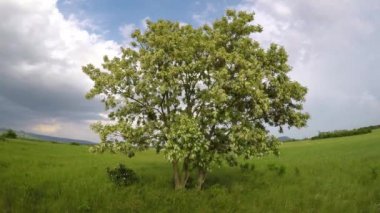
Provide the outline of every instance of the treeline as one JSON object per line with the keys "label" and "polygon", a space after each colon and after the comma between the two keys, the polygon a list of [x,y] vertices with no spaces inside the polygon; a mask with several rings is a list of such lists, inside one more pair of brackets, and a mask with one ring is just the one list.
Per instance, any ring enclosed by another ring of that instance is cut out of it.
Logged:
{"label": "treeline", "polygon": [[320,139],[332,138],[339,137],[351,136],[355,135],[366,134],[371,133],[373,129],[375,129],[380,128],[380,125],[372,125],[374,126],[369,126],[355,129],[347,130],[338,130],[326,132],[319,132],[319,134],[317,136],[311,137],[311,140]]}

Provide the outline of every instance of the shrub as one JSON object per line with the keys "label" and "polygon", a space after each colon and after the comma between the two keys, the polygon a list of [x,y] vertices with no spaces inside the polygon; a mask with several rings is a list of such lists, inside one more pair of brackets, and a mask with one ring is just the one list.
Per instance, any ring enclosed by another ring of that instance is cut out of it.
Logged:
{"label": "shrub", "polygon": [[286,171],[286,167],[282,165],[269,164],[267,165],[269,170],[272,171],[274,171],[278,176],[282,176],[284,175]]}
{"label": "shrub", "polygon": [[119,164],[119,166],[113,169],[107,168],[107,171],[108,175],[112,182],[119,186],[128,186],[133,184],[137,182],[138,180],[138,178],[136,174],[133,170],[128,168],[123,164]]}
{"label": "shrub", "polygon": [[71,142],[70,145],[75,145],[79,146],[80,144],[76,142]]}
{"label": "shrub", "polygon": [[6,138],[10,138],[14,139],[17,138],[17,134],[12,130],[11,129],[7,130],[4,134],[3,132],[2,137]]}

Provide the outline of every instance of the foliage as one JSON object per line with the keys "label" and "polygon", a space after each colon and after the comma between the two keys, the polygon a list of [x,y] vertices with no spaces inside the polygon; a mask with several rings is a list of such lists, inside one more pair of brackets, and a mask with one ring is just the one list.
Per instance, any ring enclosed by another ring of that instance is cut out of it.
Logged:
{"label": "foliage", "polygon": [[111,180],[112,181],[119,186],[128,186],[133,184],[137,182],[138,180],[138,178],[136,174],[133,170],[128,168],[123,164],[119,164],[119,166],[118,167],[113,169],[107,168],[107,172],[109,177]]}
{"label": "foliage", "polygon": [[162,20],[155,22],[147,21],[147,29],[143,32],[136,30],[132,35],[133,40],[131,48],[122,48],[122,56],[109,59],[106,55],[101,69],[89,64],[82,69],[94,82],[94,86],[87,95],[87,99],[100,96],[113,123],[109,124],[96,123],[92,128],[101,136],[102,143],[90,149],[96,152],[103,152],[108,149],[114,152],[121,152],[133,156],[135,152],[154,147],[157,152],[163,151],[168,161],[172,163],[177,190],[183,188],[192,170],[198,170],[198,190],[203,184],[206,174],[214,164],[220,165],[224,160],[231,165],[236,165],[237,158],[241,156],[245,159],[262,156],[269,153],[278,154],[279,141],[268,133],[267,126],[278,127],[280,132],[285,127],[304,127],[309,115],[302,112],[302,106],[307,89],[289,78],[288,74],[291,69],[287,63],[288,57],[284,48],[273,44],[266,50],[250,37],[252,33],[260,33],[263,28],[259,25],[251,25],[255,17],[251,13],[228,10],[225,16],[209,25],[194,28],[190,25],[181,25],[177,22]]}
{"label": "foliage", "polygon": [[318,135],[311,138],[312,140],[321,139],[331,138],[338,137],[343,137],[357,135],[363,134],[367,134],[372,132],[373,127],[364,127],[355,129],[349,130],[338,130],[327,132],[319,132]]}
{"label": "foliage", "polygon": [[70,145],[74,145],[79,146],[81,144],[76,142],[71,142]]}
{"label": "foliage", "polygon": [[7,130],[4,134],[3,132],[2,137],[7,138],[13,139],[17,138],[17,136],[16,132],[11,129]]}

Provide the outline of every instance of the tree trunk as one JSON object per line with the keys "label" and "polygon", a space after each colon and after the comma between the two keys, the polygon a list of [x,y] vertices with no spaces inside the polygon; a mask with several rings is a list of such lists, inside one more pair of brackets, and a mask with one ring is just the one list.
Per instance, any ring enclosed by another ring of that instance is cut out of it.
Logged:
{"label": "tree trunk", "polygon": [[185,158],[183,164],[183,171],[182,169],[183,173],[182,180],[184,187],[186,187],[187,182],[190,175],[189,165],[189,161],[188,158]]}
{"label": "tree trunk", "polygon": [[199,190],[201,190],[204,182],[206,178],[206,170],[202,168],[199,168],[198,171],[198,176],[196,189]]}
{"label": "tree trunk", "polygon": [[180,171],[178,165],[178,161],[173,161],[173,166],[174,182],[174,186],[175,190],[179,190],[184,188],[183,184],[181,183],[183,182],[181,176]]}
{"label": "tree trunk", "polygon": [[185,188],[189,177],[190,176],[189,163],[187,159],[185,159],[183,163],[183,166],[182,171],[179,166],[179,161],[173,161],[173,166],[174,182],[174,186],[175,190],[180,190]]}

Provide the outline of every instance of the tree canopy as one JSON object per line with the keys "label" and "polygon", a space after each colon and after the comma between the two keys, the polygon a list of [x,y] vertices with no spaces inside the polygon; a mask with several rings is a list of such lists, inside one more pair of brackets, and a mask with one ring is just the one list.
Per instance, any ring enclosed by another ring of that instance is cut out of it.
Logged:
{"label": "tree canopy", "polygon": [[95,123],[92,128],[100,135],[102,142],[92,150],[102,152],[108,149],[114,152],[122,152],[132,157],[136,151],[144,150],[154,147],[158,152],[162,152],[173,167],[175,184],[176,189],[184,188],[189,177],[194,170],[198,172],[197,187],[201,188],[207,173],[215,164],[220,164],[226,161],[231,165],[235,165],[239,156],[249,159],[271,153],[278,154],[279,141],[266,130],[271,126],[282,131],[284,127],[304,127],[309,116],[302,111],[307,89],[287,76],[291,69],[288,63],[288,55],[283,47],[273,44],[267,49],[262,48],[259,43],[251,38],[252,33],[261,33],[263,27],[252,24],[255,14],[228,10],[225,15],[211,24],[196,28],[190,25],[182,25],[177,22],[162,20],[155,22],[148,21],[146,31],[135,30],[132,34],[133,41],[130,47],[121,48],[121,56],[112,58],[105,56],[102,67],[98,68],[90,64],[83,67],[83,71],[93,80],[94,85],[87,95],[87,99],[99,96],[106,107],[111,123]]}

